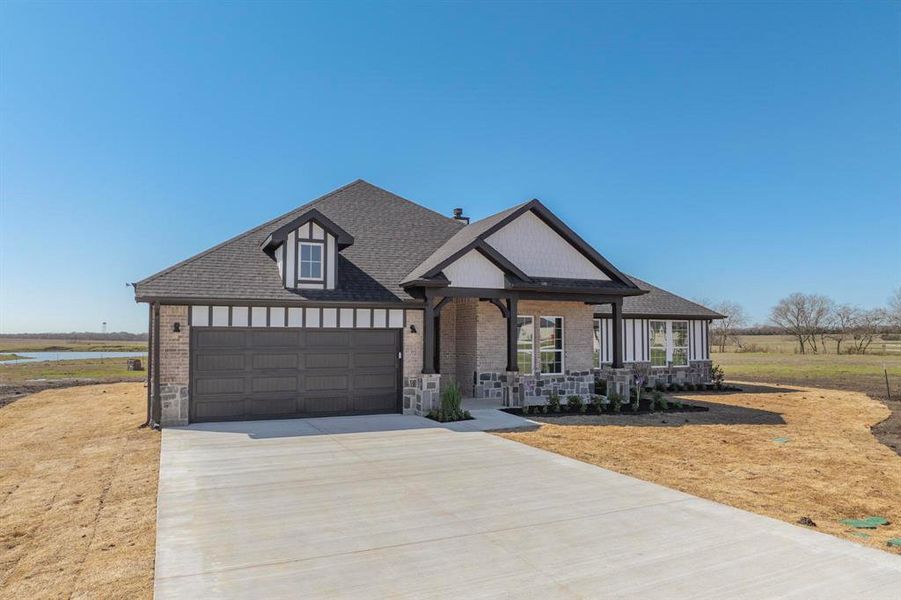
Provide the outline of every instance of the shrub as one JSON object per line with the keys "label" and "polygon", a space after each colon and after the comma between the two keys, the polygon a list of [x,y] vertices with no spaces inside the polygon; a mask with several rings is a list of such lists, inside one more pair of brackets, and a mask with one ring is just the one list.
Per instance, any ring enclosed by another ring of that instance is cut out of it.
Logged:
{"label": "shrub", "polygon": [[653,403],[655,410],[666,410],[668,407],[668,401],[666,397],[663,393],[659,391],[655,391],[653,395]]}
{"label": "shrub", "polygon": [[429,416],[434,419],[443,422],[462,420],[471,418],[468,412],[462,409],[462,395],[457,382],[451,382],[441,394],[441,405],[439,409],[430,411]]}
{"label": "shrub", "polygon": [[548,413],[548,407],[547,405],[543,405],[539,408],[541,408],[541,413],[546,414]]}
{"label": "shrub", "polygon": [[586,403],[581,403],[579,407],[579,412],[583,415],[587,413],[588,408],[588,404]]}
{"label": "shrub", "polygon": [[714,365],[711,370],[711,379],[714,386],[716,390],[722,390],[723,386],[724,378],[724,371],[720,365]]}
{"label": "shrub", "polygon": [[581,397],[577,395],[570,395],[567,399],[567,403],[568,409],[572,412],[581,411],[583,404]]}
{"label": "shrub", "polygon": [[621,409],[623,403],[623,399],[621,395],[617,393],[613,393],[608,396],[608,400],[611,407],[612,412],[619,413]]}
{"label": "shrub", "polygon": [[599,395],[607,395],[607,383],[606,379],[597,378],[595,381],[595,393]]}
{"label": "shrub", "polygon": [[632,412],[638,412],[639,408],[639,400],[637,396],[633,396],[632,400],[630,403],[630,408]]}
{"label": "shrub", "polygon": [[678,391],[678,384],[674,383],[670,383],[672,384],[669,384],[668,389],[669,392],[674,392]]}
{"label": "shrub", "polygon": [[547,407],[549,412],[559,412],[561,404],[559,396],[555,393],[552,393],[549,397],[547,403]]}
{"label": "shrub", "polygon": [[[673,398],[672,402],[673,406],[680,409],[684,406],[682,401],[678,398]],[[663,401],[666,402],[666,400]]]}
{"label": "shrub", "polygon": [[666,388],[665,384],[661,381],[657,381],[655,384],[654,388],[658,391],[663,392]]}
{"label": "shrub", "polygon": [[684,386],[687,391],[694,391],[696,387],[694,383],[688,382]]}
{"label": "shrub", "polygon": [[529,415],[530,411],[530,406],[524,404],[522,407],[522,414],[525,415]]}

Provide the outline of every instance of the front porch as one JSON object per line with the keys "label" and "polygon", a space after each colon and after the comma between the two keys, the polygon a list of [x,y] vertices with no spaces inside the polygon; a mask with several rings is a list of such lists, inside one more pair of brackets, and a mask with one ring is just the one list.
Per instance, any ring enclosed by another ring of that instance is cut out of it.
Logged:
{"label": "front porch", "polygon": [[[422,370],[417,374],[407,373],[404,382],[404,409],[406,413],[423,415],[440,405],[440,392],[452,383],[456,383],[470,406],[498,407],[543,404],[554,394],[564,401],[574,394],[587,402],[594,393],[596,370],[594,366],[594,307],[599,304],[610,304],[615,322],[622,324],[622,296],[568,295],[535,292],[525,295],[505,290],[467,290],[443,288],[439,290],[426,290],[426,304],[420,329],[422,344]],[[621,393],[628,394],[629,371],[622,368],[622,352],[617,352],[613,358],[619,366],[611,365],[601,377],[609,380],[610,389],[622,389]]]}

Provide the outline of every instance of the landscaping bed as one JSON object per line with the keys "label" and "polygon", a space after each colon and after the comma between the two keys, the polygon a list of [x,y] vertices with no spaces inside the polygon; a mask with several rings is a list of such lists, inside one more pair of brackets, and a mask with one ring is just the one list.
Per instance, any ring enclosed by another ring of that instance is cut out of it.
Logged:
{"label": "landscaping bed", "polygon": [[641,402],[637,410],[632,410],[629,405],[622,406],[619,411],[615,411],[611,405],[597,405],[593,404],[587,405],[585,410],[571,410],[563,405],[559,410],[552,412],[545,410],[540,410],[545,406],[533,406],[526,412],[520,407],[503,408],[502,411],[514,415],[523,417],[538,416],[544,418],[601,415],[620,415],[626,417],[633,415],[644,415],[656,413],[668,414],[673,413],[704,412],[709,411],[708,407],[682,403],[681,405],[671,405],[665,408],[652,408],[649,403]]}

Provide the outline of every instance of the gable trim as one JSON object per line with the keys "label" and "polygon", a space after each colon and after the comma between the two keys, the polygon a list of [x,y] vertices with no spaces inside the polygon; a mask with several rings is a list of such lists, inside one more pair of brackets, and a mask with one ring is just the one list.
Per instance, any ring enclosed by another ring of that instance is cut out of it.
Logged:
{"label": "gable trim", "polygon": [[[311,223],[315,223],[327,232],[335,236],[339,251],[354,243],[355,238],[316,209],[312,208],[297,217],[269,234],[260,245],[261,249],[267,251],[281,243],[285,243],[289,233]],[[310,237],[312,240],[312,227],[310,226],[311,233]]]}

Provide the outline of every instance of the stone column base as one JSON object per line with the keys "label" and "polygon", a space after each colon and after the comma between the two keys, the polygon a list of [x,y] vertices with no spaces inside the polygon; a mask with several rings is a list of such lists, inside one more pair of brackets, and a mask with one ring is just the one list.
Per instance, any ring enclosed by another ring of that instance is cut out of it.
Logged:
{"label": "stone column base", "polygon": [[631,368],[608,368],[603,371],[603,375],[605,376],[607,385],[607,394],[608,398],[612,393],[617,393],[622,397],[624,402],[629,402],[633,373]]}
{"label": "stone column base", "polygon": [[403,396],[403,413],[424,416],[432,410],[440,407],[440,374],[422,374],[405,378]]}
{"label": "stone column base", "polygon": [[162,427],[177,426],[187,425],[189,421],[189,405],[188,386],[176,384],[160,384],[160,395],[161,409],[160,418]]}

